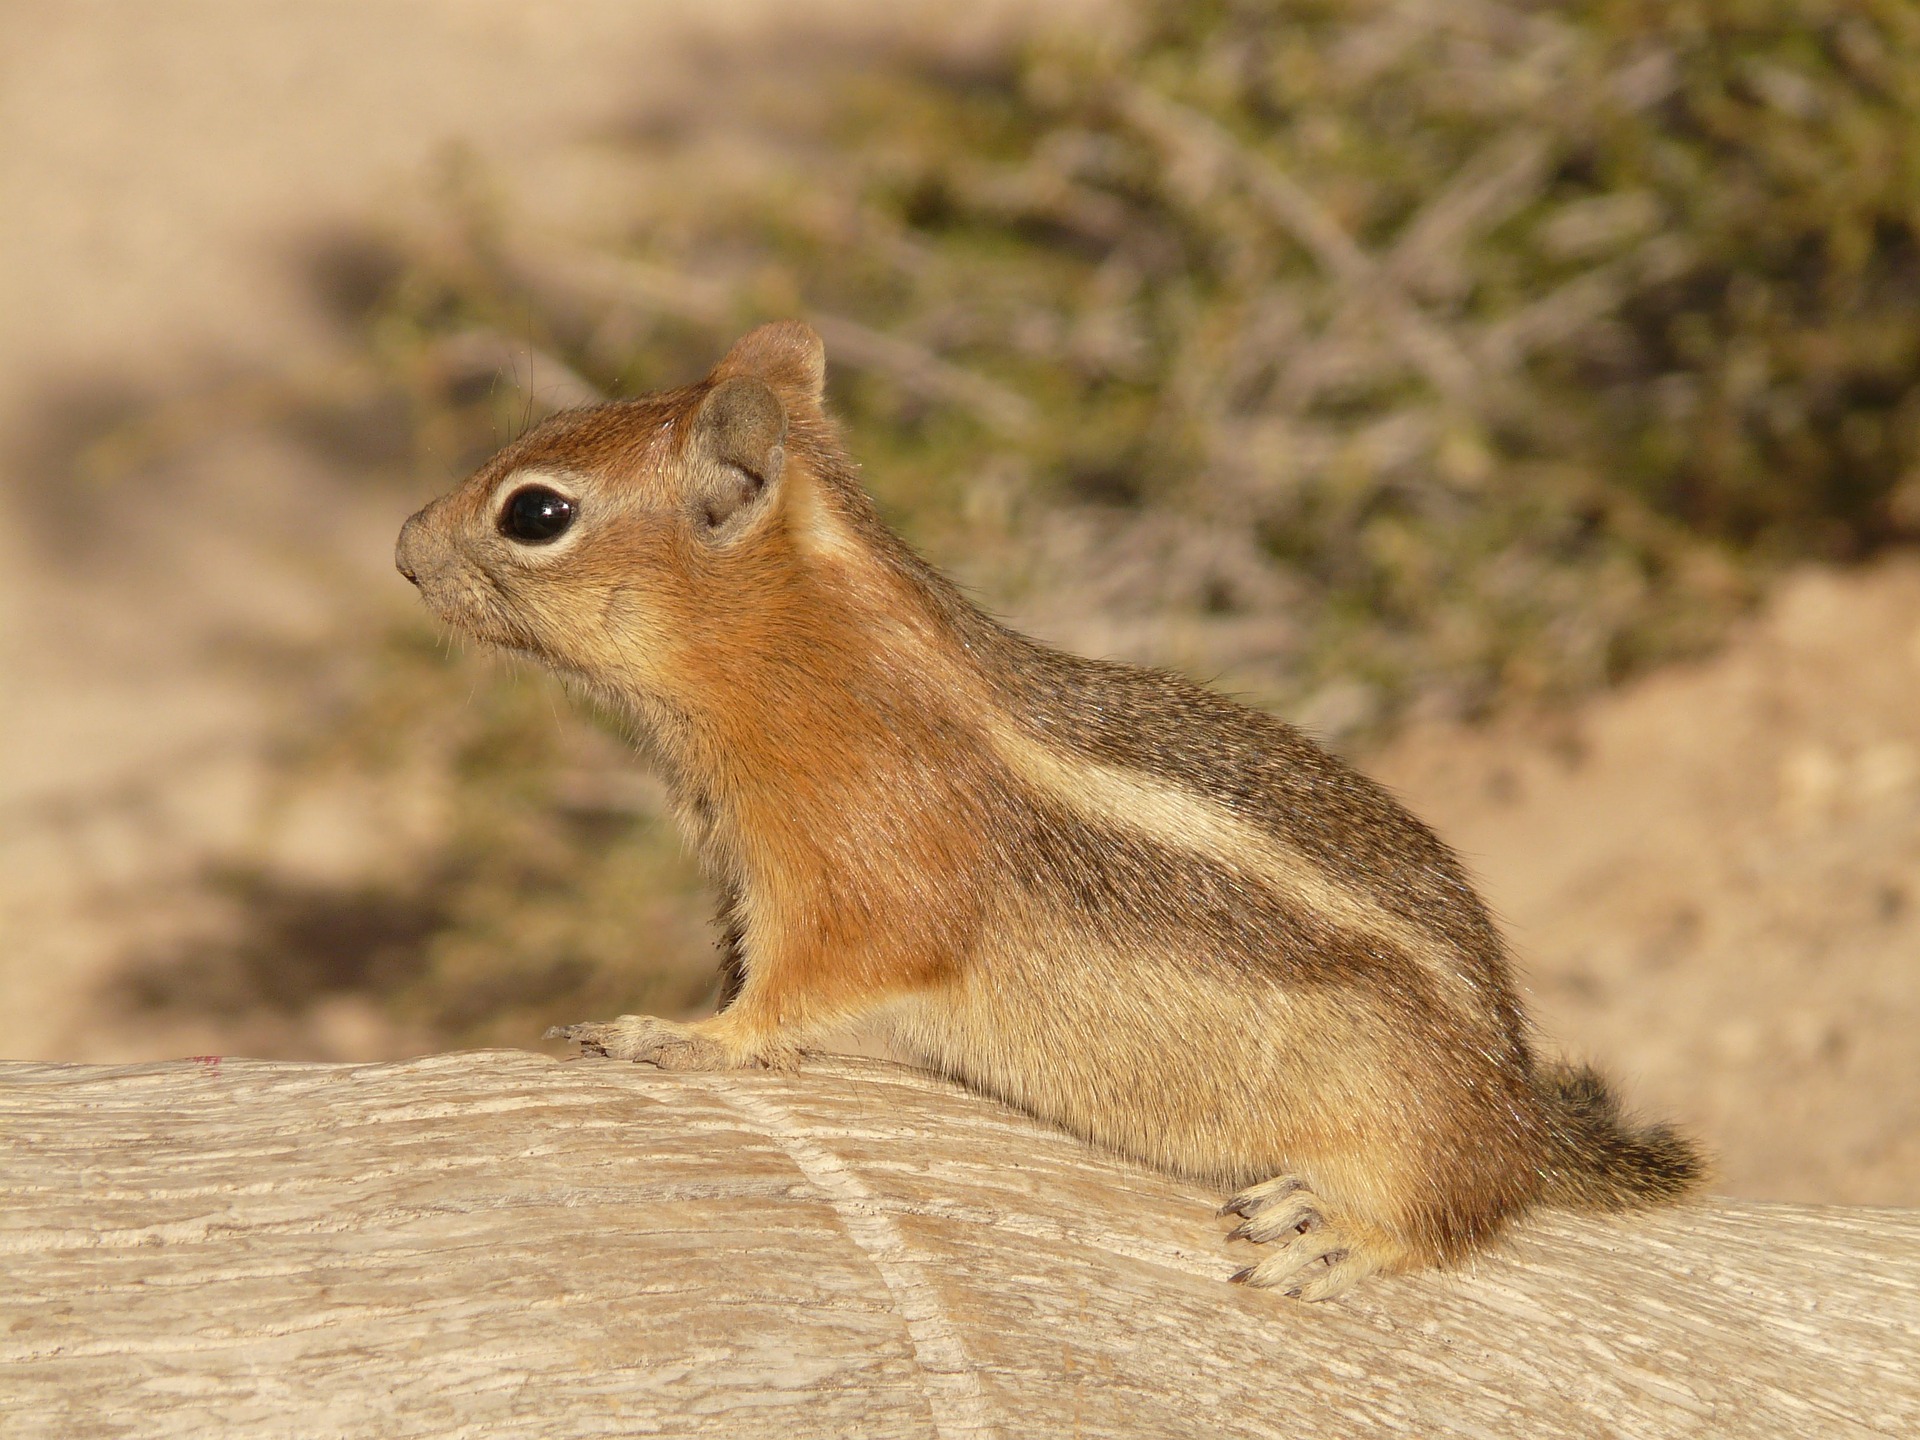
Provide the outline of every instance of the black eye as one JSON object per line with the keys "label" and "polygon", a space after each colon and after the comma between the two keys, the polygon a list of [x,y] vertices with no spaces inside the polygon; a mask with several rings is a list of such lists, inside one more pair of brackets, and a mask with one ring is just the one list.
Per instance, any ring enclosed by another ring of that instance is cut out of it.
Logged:
{"label": "black eye", "polygon": [[575,503],[567,497],[544,487],[532,486],[513,492],[502,508],[498,523],[499,531],[509,538],[525,544],[543,544],[555,539],[568,529],[575,517]]}

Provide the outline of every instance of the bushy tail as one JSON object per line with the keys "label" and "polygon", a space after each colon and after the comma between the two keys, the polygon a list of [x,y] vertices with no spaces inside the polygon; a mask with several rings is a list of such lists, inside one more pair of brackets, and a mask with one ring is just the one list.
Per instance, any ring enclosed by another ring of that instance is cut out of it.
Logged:
{"label": "bushy tail", "polygon": [[1706,1161],[1698,1147],[1665,1124],[1636,1128],[1628,1122],[1603,1078],[1589,1067],[1547,1063],[1538,1069],[1535,1082],[1547,1115],[1550,1139],[1549,1174],[1542,1200],[1548,1204],[1592,1210],[1621,1210],[1674,1201],[1705,1179]]}

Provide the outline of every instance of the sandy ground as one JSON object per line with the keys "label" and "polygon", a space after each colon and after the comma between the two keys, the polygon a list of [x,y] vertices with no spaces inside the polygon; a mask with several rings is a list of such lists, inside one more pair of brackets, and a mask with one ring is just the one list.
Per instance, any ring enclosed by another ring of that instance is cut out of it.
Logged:
{"label": "sandy ground", "polygon": [[[10,6],[0,61],[0,117],[18,142],[0,149],[0,483],[9,522],[0,528],[0,1055],[125,1060],[231,1047],[219,1024],[130,1032],[100,1023],[89,1007],[127,949],[191,918],[195,880],[208,857],[244,843],[254,819],[274,677],[255,662],[262,642],[324,637],[365,594],[384,604],[392,507],[348,504],[320,461],[244,418],[89,484],[55,463],[141,401],[245,377],[325,370],[343,343],[296,277],[300,250],[331,227],[408,207],[453,144],[477,153],[522,202],[586,224],[619,171],[602,139],[641,96],[688,82],[688,40],[724,44],[762,31],[781,8],[762,0],[679,6],[576,2],[557,26],[549,8],[491,0],[370,4],[42,3]],[[1507,920],[1546,1035],[1618,1072],[1637,1101],[1692,1121],[1722,1153],[1725,1188],[1749,1196],[1920,1205],[1920,612],[1920,563],[1906,558],[1858,572],[1797,575],[1719,656],[1660,674],[1559,719],[1415,734],[1370,762],[1465,852]],[[292,1053],[372,1057],[405,1043],[348,1003],[282,1042]],[[842,26],[907,23],[916,7],[849,4],[813,9]]]}

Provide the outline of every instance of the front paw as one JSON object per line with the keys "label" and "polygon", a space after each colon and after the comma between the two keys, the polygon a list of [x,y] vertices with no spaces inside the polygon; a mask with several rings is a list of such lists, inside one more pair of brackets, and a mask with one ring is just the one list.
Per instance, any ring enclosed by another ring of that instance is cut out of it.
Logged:
{"label": "front paw", "polygon": [[602,1055],[608,1058],[653,1064],[665,1071],[707,1071],[749,1067],[758,1063],[750,1056],[736,1055],[714,1038],[702,1032],[698,1023],[685,1024],[648,1016],[626,1016],[607,1022],[587,1022],[550,1028],[543,1038],[570,1040],[580,1045],[582,1053]]}

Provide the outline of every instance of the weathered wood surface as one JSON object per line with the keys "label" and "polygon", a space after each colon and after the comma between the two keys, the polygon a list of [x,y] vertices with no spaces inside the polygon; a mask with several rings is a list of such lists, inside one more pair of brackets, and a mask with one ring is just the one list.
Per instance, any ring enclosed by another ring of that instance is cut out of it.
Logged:
{"label": "weathered wood surface", "polygon": [[877,1062],[827,1062],[796,1075],[675,1076],[626,1065],[484,1051],[389,1065],[323,1066],[224,1060],[122,1068],[0,1064],[0,1434],[11,1436],[775,1436],[1524,1436],[1920,1436],[1920,1213],[1721,1203],[1631,1221],[1544,1219],[1469,1273],[1371,1281],[1348,1299],[1311,1307],[1224,1283],[1239,1263],[1208,1193],[1129,1168],[937,1081]]}

